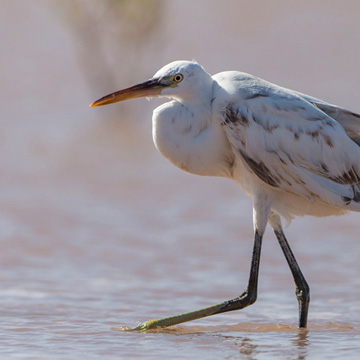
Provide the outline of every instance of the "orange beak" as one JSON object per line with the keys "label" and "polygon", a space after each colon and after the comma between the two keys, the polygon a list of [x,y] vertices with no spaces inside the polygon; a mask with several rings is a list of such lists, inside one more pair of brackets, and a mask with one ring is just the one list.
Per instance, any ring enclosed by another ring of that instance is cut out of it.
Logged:
{"label": "orange beak", "polygon": [[140,84],[112,93],[101,98],[90,104],[90,107],[102,106],[130,99],[141,97],[147,97],[156,96],[160,94],[162,90],[169,85],[161,84],[158,79],[151,79]]}

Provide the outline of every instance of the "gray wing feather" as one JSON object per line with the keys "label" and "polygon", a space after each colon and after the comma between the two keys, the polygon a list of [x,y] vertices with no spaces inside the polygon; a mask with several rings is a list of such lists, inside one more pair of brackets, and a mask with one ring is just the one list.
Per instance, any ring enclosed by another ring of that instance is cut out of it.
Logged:
{"label": "gray wing feather", "polygon": [[342,125],[346,132],[349,137],[356,143],[360,146],[360,115],[345,109],[310,96],[297,92],[298,95],[315,106]]}
{"label": "gray wing feather", "polygon": [[360,135],[360,116],[313,98],[264,82],[243,77],[236,85],[226,91],[232,95],[231,100],[222,111],[223,116],[222,124],[234,152],[254,174],[268,185],[295,193],[310,200],[317,198],[341,207],[345,205],[360,206],[360,148],[349,139]]}

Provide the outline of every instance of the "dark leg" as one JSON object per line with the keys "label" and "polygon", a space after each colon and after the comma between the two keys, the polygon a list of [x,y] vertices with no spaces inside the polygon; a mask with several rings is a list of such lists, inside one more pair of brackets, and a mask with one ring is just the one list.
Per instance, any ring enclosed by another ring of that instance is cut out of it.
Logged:
{"label": "dark leg", "polygon": [[[248,285],[243,294],[236,298],[219,304],[198,310],[187,313],[161,319],[151,320],[144,323],[131,330],[140,331],[144,331],[156,328],[162,328],[205,317],[225,312],[244,308],[254,303],[257,297],[257,289],[259,268],[261,249],[262,241],[262,237],[256,229],[250,273]],[[115,330],[125,330],[120,328]]]}
{"label": "dark leg", "polygon": [[279,216],[276,220],[277,215],[271,217],[272,220],[276,222],[274,227],[274,222],[270,222],[284,254],[293,276],[295,282],[296,288],[296,295],[298,300],[299,306],[299,328],[307,328],[307,323],[308,311],[310,299],[310,290],[308,285],[303,275],[292,251],[283,232]]}
{"label": "dark leg", "polygon": [[258,279],[260,259],[262,242],[262,237],[256,229],[255,236],[254,245],[248,285],[246,289],[243,294],[236,298],[225,302],[226,306],[215,313],[221,313],[234,310],[238,310],[246,307],[252,304],[256,301],[257,297],[257,293]]}

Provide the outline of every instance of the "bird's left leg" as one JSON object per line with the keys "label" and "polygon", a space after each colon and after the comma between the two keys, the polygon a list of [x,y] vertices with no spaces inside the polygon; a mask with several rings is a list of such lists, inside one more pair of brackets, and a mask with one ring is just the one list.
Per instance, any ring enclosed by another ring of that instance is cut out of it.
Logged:
{"label": "bird's left leg", "polygon": [[303,275],[292,251],[288,243],[283,231],[280,218],[276,213],[271,213],[269,220],[269,224],[273,229],[287,261],[293,276],[296,287],[296,295],[298,300],[299,306],[299,328],[307,328],[307,321],[308,311],[310,299],[310,290],[308,285]]}
{"label": "bird's left leg", "polygon": [[230,300],[205,308],[186,313],[165,318],[147,321],[133,329],[115,328],[115,330],[121,330],[144,331],[159,328],[163,328],[221,313],[244,308],[254,303],[257,297],[257,289],[259,269],[261,249],[263,235],[266,227],[270,210],[270,203],[266,197],[262,196],[257,196],[254,201],[254,225],[255,235],[252,259],[251,263],[250,274],[247,288],[242,294],[234,299]]}

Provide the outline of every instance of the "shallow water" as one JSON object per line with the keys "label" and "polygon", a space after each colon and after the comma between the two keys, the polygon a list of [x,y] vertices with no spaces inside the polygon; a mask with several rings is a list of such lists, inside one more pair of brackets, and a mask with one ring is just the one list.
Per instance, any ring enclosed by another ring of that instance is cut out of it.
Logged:
{"label": "shallow water", "polygon": [[[360,277],[359,214],[327,219],[304,218],[295,220],[285,232],[311,289],[308,331],[297,330],[297,305],[292,278],[275,238],[269,229],[265,235],[260,270],[258,301],[242,311],[222,314],[166,329],[142,333],[115,331],[113,327],[134,326],[144,321],[205,307],[239,295],[247,284],[252,248],[252,222],[251,203],[230,180],[195,177],[174,168],[156,152],[151,142],[149,118],[155,103],[137,102],[111,108],[89,109],[87,105],[101,95],[100,85],[89,89],[77,62],[73,36],[44,1],[24,2],[15,0],[3,4],[0,21],[5,51],[0,59],[2,67],[2,85],[0,175],[0,300],[0,359],[116,359],[120,358],[223,359],[358,359],[360,351]],[[245,37],[246,24],[225,21],[229,13],[221,8],[217,12],[224,25],[223,29],[213,29],[209,38],[219,39],[218,61],[208,63],[214,69],[231,68],[233,59],[241,59],[243,65],[254,66],[260,74],[272,74],[273,79],[308,85],[319,94],[343,94],[342,105],[355,105],[359,90],[356,37],[360,32],[338,26],[349,34],[342,43],[348,58],[333,50],[333,37],[312,32],[313,20],[296,29],[299,41],[291,52],[293,24],[301,25],[304,13],[308,16],[308,7],[294,11],[288,9],[287,16],[275,13],[276,26],[271,22],[273,17],[263,15],[265,30],[254,26],[257,14],[245,7],[251,32]],[[130,47],[137,59],[140,53],[152,61],[136,72],[121,70],[135,83],[174,57],[208,59],[208,50],[185,44],[202,2],[198,1],[193,14],[184,13],[183,1],[169,1],[168,15],[162,25],[168,29],[161,34],[174,40],[158,52],[160,42],[153,41],[148,48]],[[319,48],[317,55],[331,71],[331,82],[335,87],[326,86],[327,73],[309,63],[307,76],[285,69],[298,60],[300,55]],[[339,11],[314,7],[310,19],[317,19],[330,31],[335,20],[349,24],[358,17],[341,18]],[[280,54],[286,54],[279,72],[259,55],[264,49],[277,60]],[[231,50],[227,38],[236,31],[240,32],[244,41],[238,45],[238,53],[220,54]],[[176,31],[177,22],[192,16],[183,32]],[[336,56],[340,56],[344,68],[333,74],[332,69],[337,67]],[[211,18],[218,3],[211,1],[207,15]],[[125,53],[126,45],[119,43],[120,53]],[[115,114],[120,119],[115,123],[110,120]],[[119,87],[130,85],[122,79]]]}
{"label": "shallow water", "polygon": [[[14,178],[11,184],[5,179],[1,186],[9,191],[2,195],[1,226],[1,320],[0,353],[3,358],[126,358],[226,358],[265,359],[280,358],[303,359],[336,358],[343,356],[354,359],[358,357],[360,334],[359,298],[358,226],[356,214],[347,217],[328,219],[298,219],[286,231],[312,291],[308,331],[298,331],[297,326],[297,305],[291,276],[273,235],[268,231],[265,238],[260,274],[258,302],[244,310],[215,316],[170,328],[146,333],[114,332],[113,327],[134,326],[139,322],[191,310],[234,297],[244,289],[249,269],[252,242],[250,202],[227,180],[196,178],[172,169],[156,155],[145,160],[158,168],[157,176],[140,177],[146,163],[138,163],[138,169],[118,178],[115,186],[96,175],[115,165],[113,161],[82,171],[91,173],[85,178],[74,172],[49,174],[36,182],[29,173],[25,180]],[[117,166],[122,168],[122,162],[137,161],[123,155]],[[138,188],[130,191],[127,182],[137,183]],[[107,160],[114,153],[109,149]]]}

